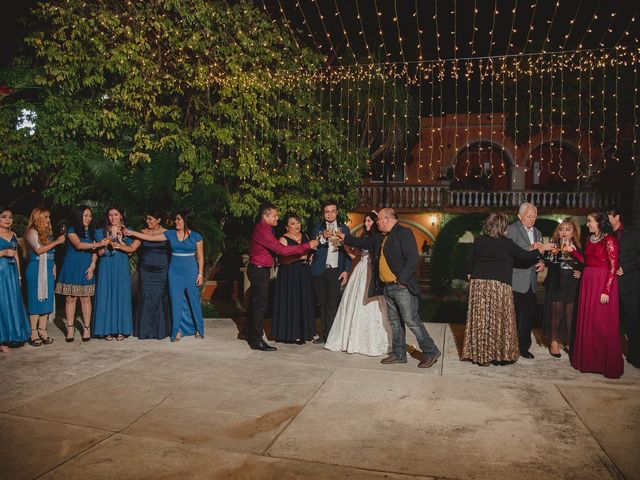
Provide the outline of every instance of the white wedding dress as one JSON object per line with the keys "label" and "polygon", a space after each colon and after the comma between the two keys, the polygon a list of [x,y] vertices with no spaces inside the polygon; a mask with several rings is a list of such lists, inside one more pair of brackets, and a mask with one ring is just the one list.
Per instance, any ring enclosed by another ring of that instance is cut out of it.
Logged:
{"label": "white wedding dress", "polygon": [[363,251],[361,259],[354,269],[345,289],[332,327],[323,348],[334,351],[343,351],[372,356],[378,356],[388,353],[390,348],[390,327],[388,321],[384,297],[380,296],[370,298],[368,292],[371,272],[369,255],[367,251]]}

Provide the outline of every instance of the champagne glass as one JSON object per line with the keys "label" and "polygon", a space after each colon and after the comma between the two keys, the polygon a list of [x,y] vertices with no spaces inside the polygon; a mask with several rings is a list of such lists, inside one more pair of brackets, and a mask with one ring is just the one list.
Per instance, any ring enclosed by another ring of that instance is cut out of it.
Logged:
{"label": "champagne glass", "polygon": [[9,263],[12,264],[16,264],[17,262],[15,257],[17,250],[17,243],[13,241],[12,240],[9,246],[9,249],[14,251],[14,255],[9,259]]}
{"label": "champagne glass", "polygon": [[562,248],[561,261],[566,261],[570,259],[569,254],[567,250],[566,250],[568,246],[572,244],[569,238],[562,238],[561,240]]}

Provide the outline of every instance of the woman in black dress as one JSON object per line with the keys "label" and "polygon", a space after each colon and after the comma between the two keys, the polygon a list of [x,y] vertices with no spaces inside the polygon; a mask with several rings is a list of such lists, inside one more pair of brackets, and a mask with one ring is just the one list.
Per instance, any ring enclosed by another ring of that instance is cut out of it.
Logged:
{"label": "woman in black dress", "polygon": [[[302,255],[280,256],[277,279],[276,278],[275,286],[271,336],[277,341],[302,344],[316,335],[315,322],[314,300],[311,283],[309,260],[307,254]],[[286,232],[279,240],[283,245],[298,245],[308,241],[308,237],[301,232],[301,220],[296,214],[287,214],[285,218]]]}
{"label": "woman in black dress", "polygon": [[[544,324],[545,335],[550,340],[549,349],[550,354],[557,359],[561,357],[560,349],[564,346],[565,351],[568,351],[574,313],[574,305],[576,300],[580,271],[576,269],[578,263],[569,256],[569,260],[555,261],[546,260],[545,262],[548,267],[547,275],[545,279]],[[559,248],[570,244],[580,249],[580,232],[571,217],[564,219],[557,227],[552,237],[552,242]]]}
{"label": "woman in black dress", "polygon": [[[140,247],[138,268],[140,279],[140,285],[137,306],[137,313],[134,318],[134,335],[141,339],[163,339],[169,336],[171,324],[171,315],[168,291],[168,278],[169,250],[167,241],[142,241],[135,239],[132,246],[136,248]],[[161,226],[162,216],[159,212],[150,211],[146,215],[147,228],[141,231],[148,235],[156,236],[161,235],[167,230]]]}

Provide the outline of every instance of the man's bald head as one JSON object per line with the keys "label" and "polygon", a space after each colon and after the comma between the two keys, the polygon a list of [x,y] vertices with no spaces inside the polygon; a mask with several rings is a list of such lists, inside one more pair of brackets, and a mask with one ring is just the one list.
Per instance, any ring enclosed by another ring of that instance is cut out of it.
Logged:
{"label": "man's bald head", "polygon": [[378,227],[381,232],[386,233],[390,231],[394,227],[398,220],[398,216],[394,209],[388,208],[384,208],[379,211],[378,216]]}

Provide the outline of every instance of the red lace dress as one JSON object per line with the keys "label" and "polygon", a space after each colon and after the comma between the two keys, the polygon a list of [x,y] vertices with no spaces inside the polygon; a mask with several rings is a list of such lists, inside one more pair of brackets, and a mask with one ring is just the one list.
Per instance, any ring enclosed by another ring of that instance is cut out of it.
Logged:
{"label": "red lace dress", "polygon": [[[571,365],[582,372],[602,373],[606,378],[619,378],[623,372],[623,359],[619,334],[618,285],[616,274],[618,267],[618,246],[614,236],[607,235],[597,242],[587,241],[584,256],[578,251],[573,251],[573,256],[585,266],[582,275],[577,311],[576,334],[571,350]],[[600,297],[603,293],[609,295],[609,303],[600,304]]]}

